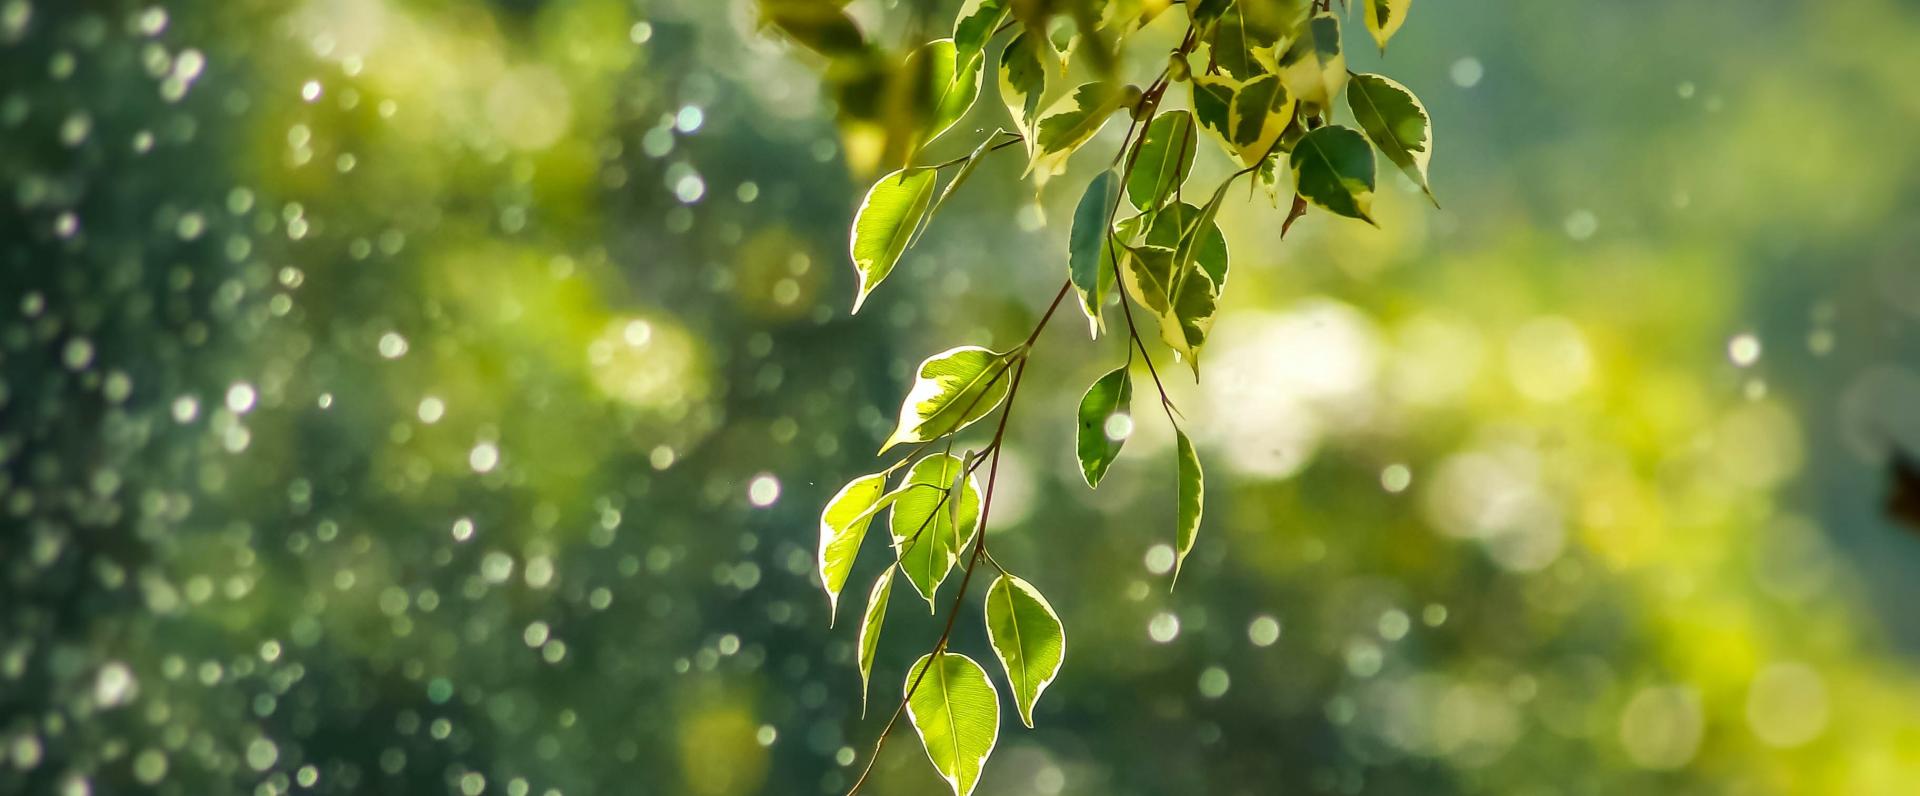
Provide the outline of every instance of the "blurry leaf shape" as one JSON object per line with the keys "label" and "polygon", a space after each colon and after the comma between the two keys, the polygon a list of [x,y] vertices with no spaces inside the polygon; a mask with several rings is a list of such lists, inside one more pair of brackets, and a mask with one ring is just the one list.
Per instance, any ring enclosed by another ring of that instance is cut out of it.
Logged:
{"label": "blurry leaf shape", "polygon": [[1190,17],[1193,25],[1199,29],[1222,18],[1234,0],[1187,0],[1190,4]]}
{"label": "blurry leaf shape", "polygon": [[1130,411],[1131,381],[1126,368],[1120,367],[1106,374],[1091,385],[1079,404],[1077,415],[1076,453],[1085,479],[1089,487],[1096,488],[1111,465],[1117,458],[1125,441],[1124,437],[1117,439],[1110,437],[1107,430],[1109,419],[1116,414],[1126,414]]}
{"label": "blurry leaf shape", "polygon": [[[964,472],[965,463],[959,458],[946,454],[932,454],[916,462],[909,471],[898,500],[894,502],[889,517],[889,526],[900,567],[914,586],[928,602],[931,614],[935,593],[958,558],[962,544],[971,536],[978,522],[979,490],[976,480],[968,476],[960,493],[948,496],[949,487]],[[955,500],[958,507],[956,511],[947,510]]]}
{"label": "blurry leaf shape", "polygon": [[896,171],[883,177],[869,190],[855,216],[850,236],[850,253],[859,281],[852,312],[857,313],[870,293],[887,277],[905,250],[915,228],[929,206],[936,182],[934,170],[916,168]]}
{"label": "blurry leaf shape", "polygon": [[1429,186],[1427,173],[1433,143],[1429,116],[1421,102],[1404,86],[1388,78],[1374,74],[1357,74],[1352,77],[1347,94],[1349,105],[1362,132],[1438,206],[1437,200]]}
{"label": "blurry leaf shape", "polygon": [[1363,0],[1363,14],[1366,27],[1383,54],[1389,40],[1404,23],[1411,0]]}
{"label": "blurry leaf shape", "polygon": [[1204,496],[1204,475],[1195,448],[1185,432],[1176,426],[1177,458],[1177,512],[1176,547],[1177,555],[1174,573],[1174,582],[1176,583],[1183,564],[1193,547],[1200,526]]}
{"label": "blurry leaf shape", "polygon": [[1904,449],[1895,447],[1890,450],[1889,469],[1891,484],[1885,508],[1887,516],[1908,526],[1910,530],[1920,532],[1920,462]]}
{"label": "blurry leaf shape", "polygon": [[996,30],[1009,14],[1008,0],[966,0],[956,15],[952,39],[955,48],[957,72],[964,72],[973,66],[975,61],[984,61],[984,49]]}
{"label": "blurry leaf shape", "polygon": [[1075,150],[1087,141],[1104,125],[1111,114],[1120,107],[1124,93],[1119,86],[1105,82],[1091,82],[1080,86],[1048,108],[1038,123],[1035,134],[1035,151],[1028,172],[1038,171],[1043,174],[1057,174],[1063,171],[1067,160]]}
{"label": "blurry leaf shape", "polygon": [[1213,63],[1235,80],[1244,82],[1277,71],[1278,48],[1285,38],[1286,30],[1276,21],[1257,13],[1249,16],[1245,10],[1246,3],[1240,3],[1215,26],[1209,41]]}
{"label": "blurry leaf shape", "polygon": [[956,62],[956,51],[952,39],[937,39],[922,46],[917,52],[925,54],[933,66],[928,86],[934,98],[932,118],[926,130],[924,141],[931,142],[950,129],[970,110],[979,93],[982,71],[981,59],[971,59],[962,68]]}
{"label": "blurry leaf shape", "polygon": [[923,361],[917,370],[916,380],[903,402],[896,429],[879,451],[884,451],[896,444],[926,442],[965,427],[994,409],[1006,395],[1010,382],[1006,369],[1013,354],[994,352],[978,346],[960,346],[935,355]]}
{"label": "blurry leaf shape", "polygon": [[1002,100],[1008,109],[1015,127],[1025,139],[1030,161],[1035,150],[1035,131],[1051,70],[1058,65],[1058,56],[1044,37],[1023,32],[1011,39],[1001,54],[998,72]]}
{"label": "blurry leaf shape", "polygon": [[1297,191],[1314,205],[1340,215],[1375,223],[1370,214],[1376,174],[1372,150],[1365,138],[1357,131],[1339,125],[1328,125],[1308,132],[1295,148],[1291,158]]}
{"label": "blurry leaf shape", "polygon": [[871,590],[863,618],[858,643],[858,663],[862,684],[862,717],[866,711],[870,677],[889,599],[895,567],[889,566],[876,580]]}
{"label": "blurry leaf shape", "polygon": [[1276,209],[1279,205],[1279,197],[1281,190],[1279,179],[1280,170],[1279,166],[1280,156],[1277,151],[1264,159],[1255,173],[1255,178],[1257,182],[1265,191],[1269,198],[1270,202]]}
{"label": "blurry leaf shape", "polygon": [[977,97],[981,74],[977,60],[964,72],[956,68],[954,43],[944,38],[927,42],[916,48],[898,65],[885,67],[885,86],[877,118],[884,133],[883,164],[898,167],[910,162],[925,144],[934,140],[951,128],[965,115]]}
{"label": "blurry leaf shape", "polygon": [[1095,177],[1078,203],[1073,218],[1069,241],[1069,262],[1071,279],[1078,293],[1082,310],[1090,322],[1090,332],[1097,337],[1102,326],[1100,312],[1107,290],[1111,285],[1111,269],[1104,267],[1103,253],[1109,230],[1108,222],[1118,201],[1120,181],[1117,169],[1108,169]]}
{"label": "blurry leaf shape", "polygon": [[796,42],[824,56],[831,58],[858,53],[866,49],[867,43],[863,33],[839,3],[828,0],[759,0],[760,12],[764,21],[776,27]]}
{"label": "blurry leaf shape", "polygon": [[1158,115],[1148,127],[1132,170],[1127,177],[1126,187],[1129,200],[1134,207],[1144,212],[1154,211],[1176,194],[1191,168],[1197,149],[1198,134],[1194,127],[1192,114],[1185,110],[1173,110]]}
{"label": "blurry leaf shape", "polygon": [[922,656],[909,670],[906,687],[912,690],[906,710],[936,770],[958,796],[969,796],[977,783],[983,765],[995,746],[999,724],[998,695],[982,667],[965,655],[941,651],[936,659],[933,655]]}
{"label": "blurry leaf shape", "polygon": [[1270,154],[1294,116],[1295,103],[1278,76],[1268,75],[1250,81],[1235,93],[1232,106],[1230,134],[1240,165],[1252,166]]}
{"label": "blurry leaf shape", "polygon": [[990,643],[1003,666],[1021,719],[1027,727],[1033,728],[1032,709],[1040,696],[1057,675],[1063,663],[1065,650],[1064,628],[1057,614],[1044,597],[1030,583],[1009,574],[1002,574],[988,590],[985,603],[985,619]]}
{"label": "blurry leaf shape", "polygon": [[1300,26],[1298,36],[1280,58],[1281,76],[1288,90],[1297,100],[1330,110],[1333,99],[1344,89],[1348,76],[1342,45],[1339,18],[1324,12],[1313,16]]}
{"label": "blurry leaf shape", "polygon": [[885,490],[887,472],[860,476],[848,483],[827,502],[820,519],[818,563],[823,584],[830,602],[830,627],[837,614],[837,601],[857,556],[859,546],[874,516],[871,510]]}

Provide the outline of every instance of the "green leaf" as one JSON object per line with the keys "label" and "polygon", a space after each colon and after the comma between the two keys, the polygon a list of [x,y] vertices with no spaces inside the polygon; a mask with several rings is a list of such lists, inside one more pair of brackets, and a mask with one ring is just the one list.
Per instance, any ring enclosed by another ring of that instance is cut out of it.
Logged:
{"label": "green leaf", "polygon": [[1298,37],[1280,58],[1281,75],[1289,91],[1297,100],[1328,109],[1332,108],[1332,102],[1345,87],[1348,76],[1341,40],[1339,18],[1327,12],[1314,15],[1300,27]]}
{"label": "green leaf", "polygon": [[1195,118],[1201,127],[1216,139],[1230,153],[1237,151],[1231,142],[1231,112],[1235,91],[1234,84],[1223,78],[1194,72],[1190,80],[1191,102]]}
{"label": "green leaf", "polygon": [[952,36],[956,52],[956,72],[964,72],[977,60],[983,60],[984,50],[987,43],[1009,12],[1007,0],[966,0],[957,13]]}
{"label": "green leaf", "polygon": [[1190,0],[1191,4],[1190,16],[1192,23],[1195,27],[1203,27],[1222,18],[1234,0]]}
{"label": "green leaf", "polygon": [[1297,191],[1311,203],[1336,214],[1360,219],[1374,225],[1370,212],[1376,177],[1373,153],[1366,139],[1357,131],[1339,125],[1327,125],[1308,132],[1296,146],[1291,158]]}
{"label": "green leaf", "polygon": [[924,141],[931,142],[954,126],[969,110],[977,98],[983,69],[980,59],[973,59],[962,67],[956,63],[957,51],[952,39],[937,39],[920,46],[909,59],[908,71],[915,69],[914,58],[930,58],[928,91],[932,98],[931,117],[927,124]]}
{"label": "green leaf", "polygon": [[883,177],[870,189],[856,213],[851,231],[850,252],[859,282],[852,312],[857,313],[870,293],[887,277],[905,250],[914,230],[931,201],[935,182],[933,169],[910,168],[893,172]]}
{"label": "green leaf", "polygon": [[999,725],[998,695],[984,669],[966,655],[946,652],[921,657],[909,671],[906,687],[911,691],[906,710],[934,767],[958,796],[969,796],[977,783],[981,770],[996,744]]}
{"label": "green leaf", "polygon": [[1008,109],[1016,129],[1023,136],[1030,160],[1035,150],[1035,131],[1050,73],[1060,63],[1057,53],[1045,37],[1022,32],[1010,40],[1002,52],[998,68],[998,75],[1002,100]]}
{"label": "green leaf", "polygon": [[948,491],[965,470],[965,463],[959,458],[946,454],[934,454],[917,461],[909,471],[899,497],[894,503],[889,514],[889,529],[901,569],[927,602],[932,613],[934,594],[958,559],[963,545],[976,530],[980,500],[977,479],[967,477],[959,493],[948,497]]}
{"label": "green leaf", "polygon": [[[1194,267],[1201,251],[1209,246],[1219,231],[1215,220],[1233,179],[1229,178],[1218,187],[1207,204],[1189,220],[1182,220],[1175,250],[1174,274],[1176,289],[1185,280]],[[1224,242],[1222,238],[1220,256],[1217,264],[1218,272],[1207,269],[1216,286],[1223,287],[1226,271]]]}
{"label": "green leaf", "polygon": [[1252,166],[1271,153],[1282,134],[1294,118],[1295,101],[1277,76],[1267,75],[1255,79],[1242,86],[1235,94],[1230,114],[1231,122],[1230,137],[1241,165]]}
{"label": "green leaf", "polygon": [[1204,477],[1200,462],[1191,441],[1184,431],[1176,426],[1177,446],[1177,511],[1176,546],[1177,554],[1174,577],[1176,583],[1182,565],[1193,547],[1200,526],[1204,494]]}
{"label": "green leaf", "polygon": [[1128,199],[1134,207],[1144,212],[1152,212],[1175,196],[1191,168],[1197,147],[1197,137],[1192,114],[1184,110],[1172,110],[1158,115],[1148,127],[1126,184]]}
{"label": "green leaf", "polygon": [[818,563],[823,585],[830,601],[830,626],[837,613],[837,601],[851,570],[861,543],[873,517],[872,509],[884,491],[887,472],[860,476],[848,483],[827,502],[820,519]]}
{"label": "green leaf", "polygon": [[1077,205],[1073,218],[1069,242],[1070,276],[1079,296],[1081,306],[1090,323],[1090,331],[1096,338],[1102,326],[1100,312],[1107,290],[1111,285],[1111,269],[1105,267],[1104,245],[1109,229],[1108,222],[1118,201],[1120,182],[1117,170],[1108,169],[1095,177]]}
{"label": "green leaf", "polygon": [[1266,18],[1257,13],[1249,17],[1242,6],[1238,6],[1215,26],[1209,41],[1214,64],[1235,80],[1247,81],[1277,70],[1277,50],[1284,37],[1285,31],[1279,20]]}
{"label": "green leaf", "polygon": [[[1216,286],[1223,288],[1227,277],[1228,253],[1225,238],[1217,224],[1211,221],[1204,226],[1197,221],[1206,212],[1202,209],[1180,201],[1164,208],[1154,216],[1145,238],[1146,244],[1178,251],[1183,240],[1187,241],[1195,263],[1210,276]],[[1199,239],[1192,238],[1195,230],[1201,230]]]}
{"label": "green leaf", "polygon": [[1197,380],[1199,376],[1199,360],[1200,352],[1209,334],[1217,308],[1218,288],[1205,271],[1196,268],[1177,281],[1167,309],[1159,317],[1162,339],[1188,363]]}
{"label": "green leaf", "polygon": [[862,685],[862,717],[866,711],[870,677],[890,595],[891,585],[895,568],[890,565],[875,582],[871,589],[858,640],[858,664]]}
{"label": "green leaf", "polygon": [[862,52],[867,46],[866,38],[857,25],[838,3],[827,0],[760,0],[760,12],[763,20],[779,29],[796,42],[826,57],[844,56]]}
{"label": "green leaf", "polygon": [[1115,84],[1104,82],[1085,83],[1049,107],[1038,123],[1035,133],[1035,150],[1027,172],[1038,170],[1045,174],[1057,174],[1064,170],[1066,161],[1074,151],[1092,137],[1106,122],[1109,116],[1121,105],[1124,94]]}
{"label": "green leaf", "polygon": [[1174,251],[1170,248],[1153,245],[1146,245],[1129,249],[1123,268],[1129,292],[1145,308],[1156,315],[1163,314],[1168,310],[1174,275]]}
{"label": "green leaf", "polygon": [[1053,608],[1030,583],[1009,574],[1002,574],[990,587],[986,596],[985,617],[990,643],[1004,668],[1016,706],[1025,725],[1033,728],[1032,710],[1036,701],[1056,676],[1063,663],[1066,643],[1064,628]]}
{"label": "green leaf", "polygon": [[1118,455],[1125,441],[1125,436],[1113,437],[1108,428],[1111,417],[1129,414],[1132,388],[1127,368],[1123,367],[1109,372],[1091,385],[1079,404],[1076,451],[1084,477],[1089,486],[1096,487]]}
{"label": "green leaf", "polygon": [[1404,23],[1411,0],[1364,0],[1363,13],[1366,27],[1383,54],[1389,40]]}
{"label": "green leaf", "polygon": [[1438,208],[1438,204],[1429,185],[1427,172],[1433,144],[1429,115],[1420,101],[1404,86],[1386,77],[1374,74],[1358,74],[1353,77],[1347,93],[1348,102],[1358,124],[1367,137],[1421,189]]}
{"label": "green leaf", "polygon": [[970,425],[996,407],[1007,393],[1011,374],[1006,371],[1014,354],[994,352],[978,346],[961,346],[929,357],[917,368],[917,379],[903,402],[896,429],[879,451],[883,453],[896,444],[926,442]]}

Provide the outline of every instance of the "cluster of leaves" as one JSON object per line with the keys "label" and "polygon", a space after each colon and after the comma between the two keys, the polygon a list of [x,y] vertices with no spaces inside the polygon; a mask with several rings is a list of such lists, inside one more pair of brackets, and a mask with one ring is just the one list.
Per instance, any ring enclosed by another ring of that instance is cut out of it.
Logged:
{"label": "cluster of leaves", "polygon": [[[911,667],[900,704],[876,743],[875,754],[904,710],[936,768],[960,796],[971,792],[999,733],[999,695],[985,667],[950,648],[955,619],[976,569],[983,560],[1000,573],[986,591],[985,629],[1024,724],[1065,659],[1065,627],[1040,591],[993,560],[984,536],[1002,440],[1033,345],[1063,299],[1072,292],[1096,339],[1107,328],[1107,310],[1119,306],[1127,328],[1126,361],[1093,383],[1078,407],[1076,446],[1085,481],[1097,488],[1131,430],[1132,366],[1137,351],[1176,435],[1176,579],[1199,531],[1204,491],[1201,461],[1164,389],[1133,315],[1136,306],[1157,324],[1160,340],[1199,377],[1199,364],[1228,275],[1228,249],[1215,220],[1232,184],[1250,174],[1276,205],[1289,182],[1294,199],[1280,222],[1283,232],[1312,208],[1372,223],[1377,150],[1425,192],[1432,139],[1428,113],[1407,88],[1384,76],[1348,72],[1341,17],[1326,0],[1185,0],[1186,29],[1158,76],[1142,89],[1117,75],[1127,39],[1172,6],[1167,0],[964,0],[948,37],[925,42],[896,59],[871,42],[837,0],[761,0],[766,22],[829,60],[826,69],[847,128],[878,140],[879,163],[893,169],[868,190],[851,229],[850,253],[859,283],[852,307],[856,313],[987,154],[1022,144],[1030,178],[1049,179],[1120,110],[1132,118],[1126,138],[1105,169],[1092,178],[1072,215],[1064,285],[1025,342],[1004,353],[967,345],[925,359],[881,454],[901,443],[918,447],[887,469],[854,479],[829,500],[820,522],[819,568],[834,613],[870,524],[884,511],[895,560],[872,585],[859,632],[858,667],[865,695],[896,572],[935,610],[938,588],[958,568],[961,582],[934,648]],[[933,165],[913,165],[925,145],[952,130],[978,99],[990,59],[1011,126],[989,134],[965,157]],[[1239,168],[1195,205],[1183,193],[1204,136]],[[1405,21],[1409,0],[1355,0],[1367,30],[1382,49]],[[978,451],[954,455],[956,435],[998,409],[1001,415],[992,439]],[[1161,108],[1178,83],[1187,84],[1187,108]],[[1357,129],[1334,121],[1342,99]],[[988,55],[991,41],[1010,31],[995,60]],[[1092,79],[1068,86],[1075,63]],[[975,472],[985,464],[988,474],[984,491]]]}

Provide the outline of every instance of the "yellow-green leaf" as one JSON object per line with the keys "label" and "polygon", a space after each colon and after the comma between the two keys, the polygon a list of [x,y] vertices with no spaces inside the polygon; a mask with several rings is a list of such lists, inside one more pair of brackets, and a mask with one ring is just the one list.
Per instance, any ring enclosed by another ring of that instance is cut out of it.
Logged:
{"label": "yellow-green leaf", "polygon": [[1051,175],[1063,171],[1067,160],[1075,150],[1088,140],[1104,125],[1111,114],[1121,106],[1124,94],[1117,85],[1105,82],[1085,83],[1052,105],[1041,117],[1035,129],[1035,149],[1028,171]]}
{"label": "yellow-green leaf", "polygon": [[851,570],[861,543],[874,515],[870,510],[880,499],[885,489],[887,473],[876,473],[859,477],[848,483],[827,502],[820,519],[818,562],[822,583],[830,602],[830,626],[837,613],[837,601]]}
{"label": "yellow-green leaf", "polygon": [[1298,192],[1313,204],[1334,213],[1374,223],[1370,213],[1376,178],[1376,172],[1372,149],[1360,133],[1344,126],[1328,125],[1310,131],[1303,136],[1292,153],[1291,162]]}
{"label": "yellow-green leaf", "polygon": [[[978,480],[970,476],[962,480],[965,464],[962,459],[946,454],[934,454],[917,461],[910,470],[889,514],[889,529],[901,569],[916,589],[927,600],[931,614],[935,593],[958,559],[963,545],[977,528],[980,500]],[[958,494],[948,495],[956,481],[961,481]]]}
{"label": "yellow-green leaf", "polygon": [[944,652],[921,657],[909,670],[906,687],[911,691],[906,710],[936,771],[958,796],[971,796],[982,769],[996,744],[999,725],[998,695],[984,669],[966,655]]}
{"label": "yellow-green leaf", "polygon": [[827,0],[760,0],[760,12],[763,20],[777,28],[798,43],[824,56],[833,57],[857,53],[865,49],[867,45],[864,35],[853,20],[838,3]]}
{"label": "yellow-green leaf", "polygon": [[964,428],[995,408],[1007,394],[1011,374],[1007,372],[1013,354],[995,352],[976,346],[961,346],[932,356],[922,362],[917,371],[916,381],[903,402],[896,429],[879,451],[884,452],[896,444],[925,442]]}
{"label": "yellow-green leaf", "polygon": [[852,312],[857,313],[870,293],[887,277],[905,250],[915,228],[928,207],[934,193],[935,177],[933,170],[921,168],[896,171],[883,177],[869,190],[855,216],[851,232],[849,250],[859,280]]}
{"label": "yellow-green leaf", "polygon": [[1059,58],[1051,43],[1044,37],[1022,32],[1010,40],[1002,52],[997,72],[1002,100],[1011,115],[1015,129],[1024,137],[1030,160],[1035,150],[1035,130],[1040,114],[1051,71],[1058,68]]}
{"label": "yellow-green leaf", "polygon": [[1292,121],[1296,103],[1279,77],[1267,75],[1250,81],[1235,92],[1230,115],[1230,136],[1241,165],[1252,166],[1272,152],[1281,135]]}
{"label": "yellow-green leaf", "polygon": [[1204,475],[1195,449],[1187,434],[1176,426],[1177,448],[1177,510],[1176,547],[1177,553],[1174,576],[1176,583],[1182,565],[1192,549],[1200,526],[1204,497]]}
{"label": "yellow-green leaf", "polygon": [[[1118,455],[1125,441],[1130,424],[1126,419],[1129,412],[1132,387],[1126,367],[1109,372],[1091,385],[1078,406],[1077,419],[1076,452],[1085,479],[1090,487],[1096,487]],[[1116,415],[1122,421],[1116,429]]]}
{"label": "yellow-green leaf", "polygon": [[952,38],[956,54],[956,71],[964,72],[976,61],[983,59],[983,51],[988,41],[1009,12],[1007,0],[966,0],[956,15]]}
{"label": "yellow-green leaf", "polygon": [[1333,100],[1345,87],[1348,76],[1341,39],[1339,18],[1324,11],[1308,19],[1299,29],[1299,35],[1280,58],[1280,73],[1290,93],[1299,101],[1330,109]]}
{"label": "yellow-green leaf", "polygon": [[1126,181],[1127,195],[1132,205],[1143,212],[1152,212],[1176,195],[1191,168],[1196,153],[1197,137],[1192,114],[1185,110],[1171,110],[1158,115],[1148,127],[1137,157]]}
{"label": "yellow-green leaf", "polygon": [[1404,23],[1411,0],[1364,0],[1363,13],[1365,24],[1372,37],[1383,53],[1389,40]]}
{"label": "yellow-green leaf", "polygon": [[896,568],[889,566],[875,582],[871,589],[858,640],[858,664],[862,685],[862,715],[865,715],[871,670],[877,651],[878,640],[881,632],[890,595],[891,583]]}
{"label": "yellow-green leaf", "polygon": [[1064,627],[1051,605],[1030,583],[1009,574],[1002,574],[988,590],[985,603],[985,618],[990,642],[1006,673],[1014,701],[1023,722],[1029,728],[1033,727],[1032,710],[1038,698],[1056,677],[1063,663],[1066,645]]}
{"label": "yellow-green leaf", "polygon": [[1428,182],[1428,168],[1433,146],[1430,118],[1422,103],[1404,86],[1388,78],[1374,74],[1354,75],[1347,93],[1349,105],[1362,132],[1438,206]]}

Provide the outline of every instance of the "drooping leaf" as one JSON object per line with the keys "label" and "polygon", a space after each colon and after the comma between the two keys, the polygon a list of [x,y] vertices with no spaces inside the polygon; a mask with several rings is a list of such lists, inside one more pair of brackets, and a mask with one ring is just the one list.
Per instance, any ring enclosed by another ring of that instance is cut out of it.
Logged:
{"label": "drooping leaf", "polygon": [[885,489],[887,472],[861,476],[848,483],[827,502],[820,519],[818,562],[822,582],[830,602],[830,626],[837,613],[837,601],[851,570],[861,543],[874,515],[869,511],[880,498]]}
{"label": "drooping leaf", "polygon": [[1090,324],[1090,333],[1097,337],[1102,325],[1100,312],[1107,290],[1112,284],[1111,270],[1102,259],[1108,230],[1108,222],[1118,201],[1120,182],[1117,170],[1109,169],[1095,177],[1077,205],[1074,215],[1069,240],[1069,256],[1070,276],[1079,296],[1081,307]]}
{"label": "drooping leaf", "polygon": [[870,293],[888,276],[907,246],[914,230],[931,202],[936,176],[931,169],[906,169],[885,175],[869,190],[855,216],[850,237],[850,254],[859,281],[852,312],[857,313]]}
{"label": "drooping leaf", "polygon": [[1176,426],[1177,448],[1177,498],[1176,559],[1174,577],[1176,583],[1182,565],[1193,547],[1200,526],[1204,495],[1204,475],[1195,449],[1187,434]]}
{"label": "drooping leaf", "polygon": [[780,30],[796,42],[820,54],[831,58],[860,52],[868,46],[864,35],[854,21],[837,2],[830,0],[760,0],[760,13],[764,21]]}
{"label": "drooping leaf", "polygon": [[986,595],[985,616],[990,644],[1003,665],[1018,712],[1026,727],[1033,728],[1032,711],[1035,702],[1057,675],[1063,663],[1066,644],[1064,627],[1050,604],[1030,583],[1009,574],[1002,574],[992,585]]}
{"label": "drooping leaf", "polygon": [[963,459],[946,454],[933,454],[916,462],[908,472],[900,497],[895,501],[889,514],[889,529],[901,569],[915,588],[928,602],[931,614],[935,593],[959,557],[961,546],[973,533],[978,523],[979,489],[976,478],[966,477],[959,493],[949,496],[948,491],[965,470]]}
{"label": "drooping leaf", "polygon": [[1233,83],[1220,77],[1196,73],[1190,79],[1191,101],[1195,118],[1201,128],[1205,130],[1230,152],[1237,151],[1231,141],[1231,111],[1235,90]]}
{"label": "drooping leaf", "polygon": [[952,38],[956,53],[956,72],[965,72],[975,60],[983,60],[983,52],[990,38],[1009,13],[1008,0],[966,0],[956,15]]}
{"label": "drooping leaf", "polygon": [[896,429],[879,451],[884,452],[895,444],[925,442],[966,427],[995,408],[1006,395],[1011,375],[1007,370],[1012,354],[995,352],[976,346],[961,346],[929,357],[918,367],[916,380],[903,402]]}
{"label": "drooping leaf", "polygon": [[1266,75],[1250,81],[1235,92],[1230,115],[1231,121],[1230,136],[1241,165],[1252,166],[1275,150],[1276,144],[1294,117],[1295,102],[1278,76]]}
{"label": "drooping leaf", "polygon": [[1009,110],[1015,128],[1024,138],[1030,161],[1035,149],[1035,133],[1051,71],[1058,66],[1058,55],[1046,37],[1023,32],[1011,39],[1002,51],[997,73],[1003,102]]}
{"label": "drooping leaf", "polygon": [[1372,142],[1438,206],[1428,182],[1427,172],[1433,145],[1430,119],[1422,103],[1404,86],[1388,78],[1374,74],[1354,75],[1347,93],[1349,105],[1361,129]]}
{"label": "drooping leaf", "polygon": [[1130,411],[1131,381],[1126,368],[1122,367],[1109,372],[1091,385],[1079,404],[1077,415],[1076,453],[1085,479],[1090,487],[1096,487],[1119,454],[1126,437],[1113,437],[1110,427],[1114,415],[1127,415]]}
{"label": "drooping leaf", "polygon": [[1196,152],[1198,135],[1194,127],[1193,115],[1185,110],[1171,110],[1158,115],[1148,127],[1126,184],[1128,198],[1132,205],[1143,212],[1153,211],[1175,196],[1191,168]]}
{"label": "drooping leaf", "polygon": [[1363,13],[1365,24],[1369,32],[1383,53],[1389,40],[1404,23],[1411,0],[1364,0]]}
{"label": "drooping leaf", "polygon": [[1121,106],[1125,94],[1117,85],[1104,82],[1085,83],[1056,102],[1043,113],[1035,131],[1035,150],[1028,172],[1039,171],[1043,174],[1059,174],[1064,168],[1067,160],[1075,150],[1097,133],[1113,112]]}
{"label": "drooping leaf", "polygon": [[1159,322],[1163,341],[1187,361],[1197,380],[1199,376],[1200,352],[1210,332],[1217,309],[1218,288],[1204,270],[1195,268],[1175,283],[1167,311],[1160,313]]}
{"label": "drooping leaf", "polygon": [[865,715],[871,670],[877,651],[877,646],[890,596],[891,585],[895,568],[890,565],[873,584],[864,614],[858,641],[858,664],[862,685],[862,715]]}
{"label": "drooping leaf", "polygon": [[909,670],[906,687],[911,690],[906,710],[934,767],[958,796],[971,796],[983,767],[996,744],[999,725],[998,695],[982,666],[963,654],[941,652],[936,659],[933,655],[922,656]]}
{"label": "drooping leaf", "polygon": [[1289,91],[1297,100],[1330,110],[1333,100],[1345,87],[1348,75],[1341,39],[1339,18],[1328,11],[1311,16],[1299,29],[1299,35],[1280,58],[1280,73]]}
{"label": "drooping leaf", "polygon": [[1297,191],[1312,204],[1337,214],[1374,223],[1370,213],[1376,177],[1373,153],[1366,139],[1357,131],[1339,125],[1327,125],[1308,132],[1296,146],[1291,159]]}
{"label": "drooping leaf", "polygon": [[932,67],[928,89],[933,95],[932,115],[927,127],[925,141],[933,141],[956,124],[969,110],[977,98],[983,69],[981,59],[971,59],[963,65],[957,63],[957,54],[953,39],[937,39],[926,43],[916,51],[916,56],[931,59]]}

